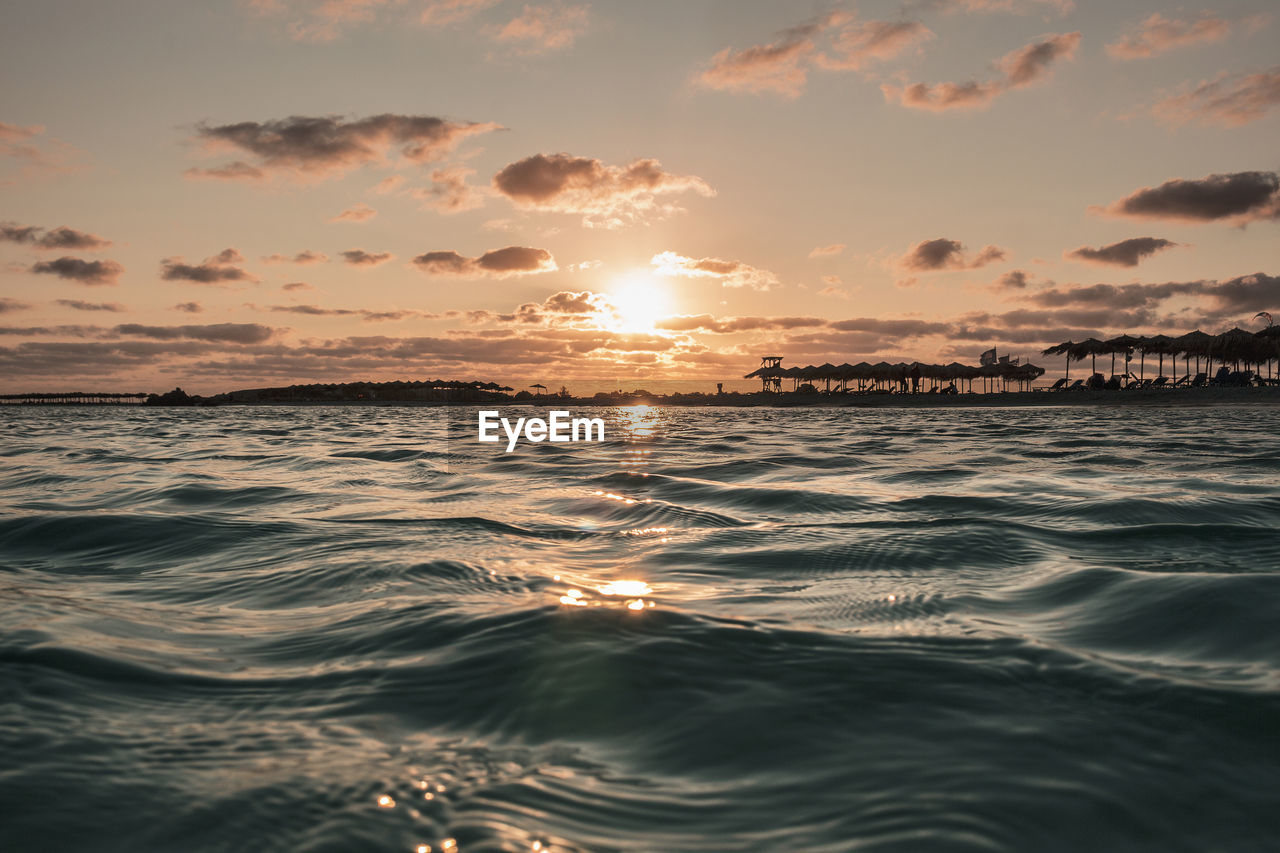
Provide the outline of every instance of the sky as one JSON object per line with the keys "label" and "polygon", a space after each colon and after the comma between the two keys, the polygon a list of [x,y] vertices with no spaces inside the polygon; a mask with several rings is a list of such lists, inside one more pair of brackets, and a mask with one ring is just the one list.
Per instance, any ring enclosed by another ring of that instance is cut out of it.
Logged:
{"label": "sky", "polygon": [[554,0],[117,0],[9,0],[0,50],[0,391],[216,391],[315,382],[440,378],[567,386],[570,391],[739,389],[764,354],[784,356],[783,366],[868,361],[975,361],[988,348],[1056,368],[1039,350],[1066,339],[1262,327],[1264,310],[1280,317],[1280,65],[1275,64],[1280,8],[1268,1],[1185,4],[1139,0],[918,0],[852,3]]}

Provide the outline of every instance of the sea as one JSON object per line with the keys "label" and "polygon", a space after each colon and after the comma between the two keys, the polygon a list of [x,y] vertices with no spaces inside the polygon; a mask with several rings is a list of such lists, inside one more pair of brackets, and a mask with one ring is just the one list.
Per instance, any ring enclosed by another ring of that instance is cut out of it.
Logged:
{"label": "sea", "polygon": [[479,444],[475,409],[394,407],[150,408],[42,406],[0,409],[0,851],[77,851],[470,853],[474,851],[1259,851],[1280,849],[1280,407],[821,409],[623,407],[582,410],[607,422],[604,443]]}

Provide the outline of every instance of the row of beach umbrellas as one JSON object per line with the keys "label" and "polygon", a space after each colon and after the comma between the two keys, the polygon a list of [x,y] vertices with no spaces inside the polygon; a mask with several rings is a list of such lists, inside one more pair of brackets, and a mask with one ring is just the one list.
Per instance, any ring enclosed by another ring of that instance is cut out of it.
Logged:
{"label": "row of beach umbrellas", "polygon": [[1198,369],[1202,358],[1211,366],[1215,360],[1220,364],[1253,365],[1260,367],[1280,358],[1280,326],[1269,326],[1255,333],[1237,327],[1214,336],[1198,330],[1178,336],[1163,335],[1143,336],[1122,335],[1106,340],[1091,338],[1078,342],[1067,341],[1045,349],[1043,355],[1066,355],[1068,376],[1071,361],[1081,362],[1088,359],[1095,373],[1097,355],[1112,355],[1112,374],[1115,370],[1115,357],[1122,354],[1128,362],[1135,353],[1139,354],[1139,372],[1143,372],[1146,356],[1153,355],[1159,359],[1159,375],[1163,375],[1164,359],[1167,355],[1175,360],[1180,356],[1185,359],[1189,371],[1190,359],[1195,358]]}
{"label": "row of beach umbrellas", "polygon": [[1003,362],[977,367],[956,362],[945,364],[933,364],[921,362],[899,363],[880,362],[873,364],[864,361],[857,364],[846,363],[839,365],[828,363],[816,366],[794,367],[768,366],[757,369],[743,377],[775,381],[780,384],[782,379],[793,379],[793,389],[804,383],[815,384],[822,381],[829,391],[834,382],[842,390],[847,390],[849,382],[856,381],[863,390],[867,385],[882,386],[886,383],[901,383],[915,377],[935,382],[982,378],[1005,382],[1031,382],[1044,373],[1044,369],[1030,363],[1016,364]]}

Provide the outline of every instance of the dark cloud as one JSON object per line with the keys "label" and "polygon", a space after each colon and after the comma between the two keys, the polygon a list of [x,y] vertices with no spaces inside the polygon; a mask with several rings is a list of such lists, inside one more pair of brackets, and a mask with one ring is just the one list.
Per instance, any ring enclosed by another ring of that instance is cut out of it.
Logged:
{"label": "dark cloud", "polygon": [[914,319],[868,318],[863,317],[830,322],[830,327],[838,331],[861,332],[904,338],[911,338],[931,335],[946,334],[951,327],[945,322]]}
{"label": "dark cloud", "polygon": [[1080,32],[1047,35],[1043,40],[1029,44],[1002,57],[995,65],[1000,77],[984,81],[971,81],[963,83],[946,82],[936,84],[916,83],[903,86],[885,84],[881,87],[886,101],[899,103],[906,107],[936,111],[985,106],[1004,92],[1029,86],[1048,77],[1054,64],[1073,59],[1080,42]]}
{"label": "dark cloud", "polygon": [[1255,221],[1280,218],[1280,175],[1274,172],[1251,171],[1225,174],[1214,174],[1197,180],[1173,179],[1153,188],[1145,187],[1105,207],[1090,209],[1095,212],[1115,216],[1143,219],[1157,219],[1188,222],[1230,221],[1239,224]]}
{"label": "dark cloud", "polygon": [[348,264],[358,266],[376,266],[393,259],[394,255],[388,252],[376,253],[371,253],[361,249],[352,249],[340,253],[344,261]]}
{"label": "dark cloud", "polygon": [[237,281],[254,281],[253,277],[243,269],[235,265],[244,261],[243,257],[235,248],[228,248],[196,265],[185,263],[181,257],[166,258],[161,261],[161,279],[168,281],[187,281],[204,284],[218,284]]}
{"label": "dark cloud", "polygon": [[534,155],[506,166],[493,177],[493,184],[498,192],[520,207],[583,215],[585,224],[610,228],[618,227],[653,214],[664,214],[678,210],[672,204],[659,202],[660,196],[692,191],[708,196],[715,193],[701,178],[667,173],[656,159],[638,159],[625,166],[607,166],[599,160],[560,153]]}
{"label": "dark cloud", "polygon": [[118,303],[93,303],[82,300],[70,299],[58,299],[54,301],[59,305],[81,311],[90,311],[120,313],[126,310],[125,306]]}
{"label": "dark cloud", "polygon": [[158,326],[135,324],[123,324],[115,326],[112,331],[121,336],[149,338],[159,340],[191,340],[238,344],[252,344],[265,342],[277,334],[278,330],[257,323],[221,323],[204,325]]}
{"label": "dark cloud", "polygon": [[0,314],[29,309],[32,305],[7,297],[0,297]]}
{"label": "dark cloud", "polygon": [[1029,283],[1029,274],[1022,270],[1013,270],[998,277],[991,287],[997,290],[1022,290],[1026,289]]}
{"label": "dark cloud", "polygon": [[1280,65],[1266,71],[1229,76],[1223,75],[1213,80],[1204,82],[1189,90],[1164,98],[1151,108],[1153,116],[1175,127],[1193,122],[1209,126],[1238,127],[1260,119],[1280,104]]}
{"label": "dark cloud", "polygon": [[915,271],[934,271],[950,269],[976,269],[997,261],[1005,259],[1007,253],[1005,249],[992,245],[985,246],[981,251],[974,255],[966,257],[965,248],[959,241],[943,238],[923,241],[910,249],[898,259],[897,264],[901,269]]}
{"label": "dark cloud", "polygon": [[95,336],[101,334],[103,327],[96,326],[74,325],[59,325],[55,326],[28,326],[24,327],[0,326],[0,336],[16,337],[21,336],[56,336],[80,338]]}
{"label": "dark cloud", "polygon": [[435,251],[425,253],[414,258],[413,263],[424,272],[434,275],[448,275],[474,278],[487,276],[497,278],[554,271],[558,268],[551,253],[546,249],[513,246],[489,251],[478,257],[465,257],[453,251]]}
{"label": "dark cloud", "polygon": [[1267,275],[1259,272],[1212,284],[1203,291],[1210,300],[1213,310],[1226,313],[1241,312],[1255,313],[1261,311],[1280,312],[1280,277]]}
{"label": "dark cloud", "polygon": [[66,256],[54,260],[36,263],[30,269],[31,273],[55,275],[60,278],[88,285],[116,285],[125,268],[113,260],[87,260]]}
{"label": "dark cloud", "polygon": [[321,178],[334,176],[363,165],[385,163],[389,154],[396,153],[410,162],[420,163],[441,159],[465,138],[500,129],[495,123],[455,122],[432,116],[381,114],[361,119],[347,120],[339,116],[310,117],[298,116],[263,122],[250,121],[221,125],[200,124],[196,129],[196,137],[213,150],[232,149],[254,158],[252,164],[241,159],[217,169],[197,170],[200,177],[251,177],[254,171],[260,175],[289,174]]}
{"label": "dark cloud", "polygon": [[1206,286],[1205,281],[1190,281],[1153,284],[1137,284],[1115,285],[1102,283],[1085,286],[1054,287],[1038,290],[1024,297],[1032,304],[1052,308],[1068,306],[1091,306],[1108,307],[1117,310],[1151,307],[1174,296],[1200,294]]}
{"label": "dark cloud", "polygon": [[35,226],[26,226],[11,222],[0,223],[0,240],[30,245],[35,248],[45,250],[95,250],[111,246],[112,242],[96,235],[62,226],[51,229],[45,229]]}
{"label": "dark cloud", "polygon": [[1066,259],[1073,259],[1105,265],[1112,265],[1128,267],[1136,267],[1143,258],[1149,257],[1160,251],[1181,245],[1168,239],[1149,237],[1138,237],[1124,240],[1098,248],[1082,247],[1063,254]]}
{"label": "dark cloud", "polygon": [[314,290],[315,288],[307,282],[290,282],[282,285],[281,289],[285,291],[291,291]]}
{"label": "dark cloud", "polygon": [[201,313],[204,311],[203,307],[200,303],[192,301],[181,303],[172,306],[172,310],[177,310],[186,313]]}

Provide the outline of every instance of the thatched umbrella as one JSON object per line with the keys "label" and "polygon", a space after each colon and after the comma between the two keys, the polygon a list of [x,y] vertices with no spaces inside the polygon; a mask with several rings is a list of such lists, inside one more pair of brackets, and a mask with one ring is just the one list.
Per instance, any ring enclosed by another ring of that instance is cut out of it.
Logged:
{"label": "thatched umbrella", "polygon": [[546,386],[541,384],[534,384],[528,387],[535,389],[539,389],[534,392],[538,395],[540,395],[546,390]]}
{"label": "thatched umbrella", "polygon": [[1071,341],[1067,341],[1050,347],[1042,351],[1042,355],[1048,356],[1057,355],[1065,355],[1066,367],[1064,377],[1064,383],[1069,380],[1069,370],[1071,359],[1071,351],[1076,345]]}
{"label": "thatched umbrella", "polygon": [[1128,372],[1128,362],[1134,349],[1141,341],[1140,339],[1126,334],[1108,340],[1104,343],[1109,349],[1112,358],[1111,375],[1115,375],[1115,356],[1119,353],[1124,353],[1126,357],[1126,375]]}
{"label": "thatched umbrella", "polygon": [[1170,352],[1183,354],[1187,367],[1187,373],[1190,373],[1189,364],[1190,358],[1194,355],[1197,362],[1197,372],[1199,372],[1201,355],[1209,359],[1209,346],[1213,337],[1197,329],[1173,340]]}
{"label": "thatched umbrella", "polygon": [[882,361],[872,365],[871,374],[877,386],[881,383],[892,378],[894,373],[894,367],[886,361]]}
{"label": "thatched umbrella", "polygon": [[1280,326],[1270,325],[1255,334],[1266,349],[1266,361],[1268,369],[1268,378],[1272,376],[1271,365],[1271,359],[1276,359],[1280,367]]}
{"label": "thatched umbrella", "polygon": [[876,370],[870,361],[859,361],[854,367],[854,373],[858,379],[858,387],[859,391],[865,391],[867,388],[867,380],[871,378],[876,374]]}
{"label": "thatched umbrella", "polygon": [[856,368],[851,364],[845,362],[835,368],[836,377],[839,379],[842,391],[847,390],[847,384],[850,379],[856,378]]}
{"label": "thatched umbrella", "polygon": [[1258,339],[1253,333],[1238,328],[1234,328],[1214,337],[1209,346],[1210,352],[1218,358],[1220,362],[1252,362],[1261,354]]}
{"label": "thatched umbrella", "polygon": [[1140,363],[1140,378],[1143,372],[1145,353],[1156,353],[1159,357],[1159,375],[1163,376],[1163,356],[1175,350],[1171,349],[1175,340],[1163,334],[1143,338],[1138,348],[1143,357]]}
{"label": "thatched umbrella", "polygon": [[1091,372],[1096,375],[1096,355],[1108,352],[1107,344],[1095,338],[1089,338],[1076,344],[1069,350],[1069,356],[1072,360],[1081,361],[1088,356],[1091,360]]}

